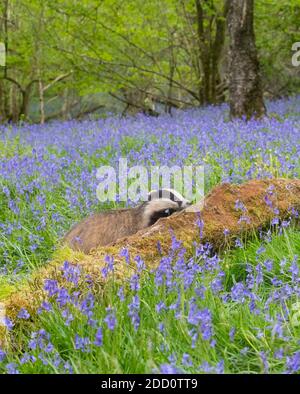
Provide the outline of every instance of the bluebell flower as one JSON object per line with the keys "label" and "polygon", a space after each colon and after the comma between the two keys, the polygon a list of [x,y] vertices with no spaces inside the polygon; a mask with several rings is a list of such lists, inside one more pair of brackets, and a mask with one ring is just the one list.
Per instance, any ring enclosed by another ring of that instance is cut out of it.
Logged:
{"label": "bluebell flower", "polygon": [[125,287],[121,286],[118,291],[118,293],[117,293],[120,300],[122,303],[125,299],[124,290],[124,288]]}
{"label": "bluebell flower", "polygon": [[19,370],[16,368],[18,367],[16,363],[8,363],[6,366],[7,373],[10,374],[20,374]]}
{"label": "bluebell flower", "polygon": [[44,289],[47,293],[48,292],[49,297],[53,296],[53,295],[57,294],[58,290],[58,282],[56,280],[46,279],[44,282]]}
{"label": "bluebell flower", "polygon": [[182,364],[185,366],[189,367],[193,366],[193,363],[189,354],[188,353],[184,353],[182,357]]}
{"label": "bluebell flower", "polygon": [[286,361],[286,369],[288,373],[295,373],[299,372],[300,368],[300,351],[296,351],[292,356],[287,356]]}
{"label": "bluebell flower", "polygon": [[6,357],[6,353],[0,348],[0,362],[2,362]]}
{"label": "bluebell flower", "polygon": [[7,331],[11,331],[13,329],[14,325],[14,324],[11,319],[6,316],[4,318],[4,323],[5,327],[9,330]]}
{"label": "bluebell flower", "polygon": [[94,343],[96,346],[100,346],[99,347],[103,345],[103,331],[101,327],[99,327],[96,333]]}
{"label": "bluebell flower", "polygon": [[80,278],[81,273],[81,269],[79,265],[71,264],[67,261],[66,260],[63,264],[62,268],[61,268],[63,272],[63,276],[67,281],[72,283],[76,286],[77,286]]}
{"label": "bluebell flower", "polygon": [[77,333],[75,336],[75,348],[76,350],[80,350],[84,352],[89,352],[90,350],[89,345],[90,347],[90,339],[87,337],[80,337]]}
{"label": "bluebell flower", "polygon": [[140,288],[140,284],[139,282],[140,278],[138,274],[135,274],[131,276],[130,281],[130,286],[131,290],[136,291],[138,291]]}
{"label": "bluebell flower", "polygon": [[160,373],[163,374],[179,374],[183,372],[178,368],[170,364],[162,364],[160,367]]}
{"label": "bluebell flower", "polygon": [[122,248],[120,252],[120,257],[125,257],[125,260],[127,264],[130,264],[130,259],[129,250],[126,248]]}
{"label": "bluebell flower", "polygon": [[30,318],[30,315],[26,309],[22,308],[21,309],[18,314],[17,317],[21,319],[25,319],[26,320]]}
{"label": "bluebell flower", "polygon": [[114,330],[117,323],[117,321],[114,310],[112,308],[108,307],[109,308],[106,308],[107,313],[105,319],[104,317],[104,321],[107,325],[108,329],[112,331]]}

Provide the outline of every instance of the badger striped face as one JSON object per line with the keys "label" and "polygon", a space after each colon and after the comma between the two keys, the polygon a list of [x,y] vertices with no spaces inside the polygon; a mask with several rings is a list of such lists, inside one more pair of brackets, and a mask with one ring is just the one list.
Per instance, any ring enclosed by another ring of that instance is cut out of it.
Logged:
{"label": "badger striped face", "polygon": [[185,209],[186,207],[190,205],[190,202],[177,192],[171,189],[158,189],[150,192],[148,196],[148,202],[145,206],[144,216],[149,226],[153,225],[158,219],[163,217],[167,217],[178,211]]}
{"label": "badger striped face", "polygon": [[173,189],[168,189],[164,188],[162,189],[149,191],[151,192],[148,195],[148,201],[164,199],[167,199],[177,203],[179,208],[184,210],[187,206],[191,205],[191,202],[183,197],[180,193]]}

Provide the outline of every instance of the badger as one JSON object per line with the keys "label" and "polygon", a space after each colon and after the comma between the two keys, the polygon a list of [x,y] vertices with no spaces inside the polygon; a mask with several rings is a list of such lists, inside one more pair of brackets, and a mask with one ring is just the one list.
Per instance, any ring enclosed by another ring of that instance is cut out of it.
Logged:
{"label": "badger", "polygon": [[171,189],[160,189],[151,191],[148,195],[148,200],[135,207],[122,209],[110,210],[93,214],[75,225],[63,238],[63,242],[73,249],[81,251],[88,254],[92,249],[110,244],[121,238],[135,234],[140,230],[153,225],[158,219],[169,216],[184,209],[191,203],[187,200],[176,191]]}

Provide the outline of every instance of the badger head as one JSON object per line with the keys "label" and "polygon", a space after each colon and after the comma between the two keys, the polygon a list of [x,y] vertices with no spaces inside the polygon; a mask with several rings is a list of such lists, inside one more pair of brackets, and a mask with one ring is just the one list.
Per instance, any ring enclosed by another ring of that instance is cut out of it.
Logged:
{"label": "badger head", "polygon": [[190,201],[184,198],[181,194],[176,191],[172,189],[161,189],[157,190],[152,190],[148,195],[148,201],[145,205],[144,214],[145,222],[146,220],[148,226],[152,225],[160,218],[169,216],[176,212],[180,211],[191,205]]}

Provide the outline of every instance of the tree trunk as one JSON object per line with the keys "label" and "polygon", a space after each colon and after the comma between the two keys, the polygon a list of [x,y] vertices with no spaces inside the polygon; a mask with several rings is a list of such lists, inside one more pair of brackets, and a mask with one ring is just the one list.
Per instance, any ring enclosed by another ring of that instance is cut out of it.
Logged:
{"label": "tree trunk", "polygon": [[44,90],[43,83],[40,77],[39,82],[39,92],[40,110],[40,124],[44,124],[45,122],[45,113],[44,96]]}
{"label": "tree trunk", "polygon": [[200,60],[201,68],[199,96],[199,100],[201,104],[215,104],[219,101],[217,95],[217,88],[221,81],[221,77],[219,71],[220,62],[225,40],[226,17],[228,9],[228,0],[223,0],[223,8],[220,12],[216,7],[213,1],[195,0],[197,20],[197,30]]}
{"label": "tree trunk", "polygon": [[5,105],[5,96],[4,85],[3,80],[0,79],[0,123],[2,123],[6,120]]}
{"label": "tree trunk", "polygon": [[68,88],[65,88],[63,91],[63,97],[62,114],[63,120],[68,120],[69,116],[69,93]]}
{"label": "tree trunk", "polygon": [[19,114],[18,95],[18,89],[16,85],[11,85],[11,91],[10,89],[11,95],[11,109],[10,111],[11,115],[11,119],[13,123],[16,123],[18,120]]}
{"label": "tree trunk", "polygon": [[230,113],[231,117],[245,117],[249,119],[253,117],[259,118],[266,114],[266,110],[263,99],[262,86],[256,47],[253,23],[253,16],[254,0],[230,0],[227,20],[230,39],[229,64],[229,91]]}
{"label": "tree trunk", "polygon": [[28,85],[22,92],[22,102],[19,117],[19,119],[26,120],[28,119],[29,105],[30,101],[31,85],[31,83],[29,87]]}

